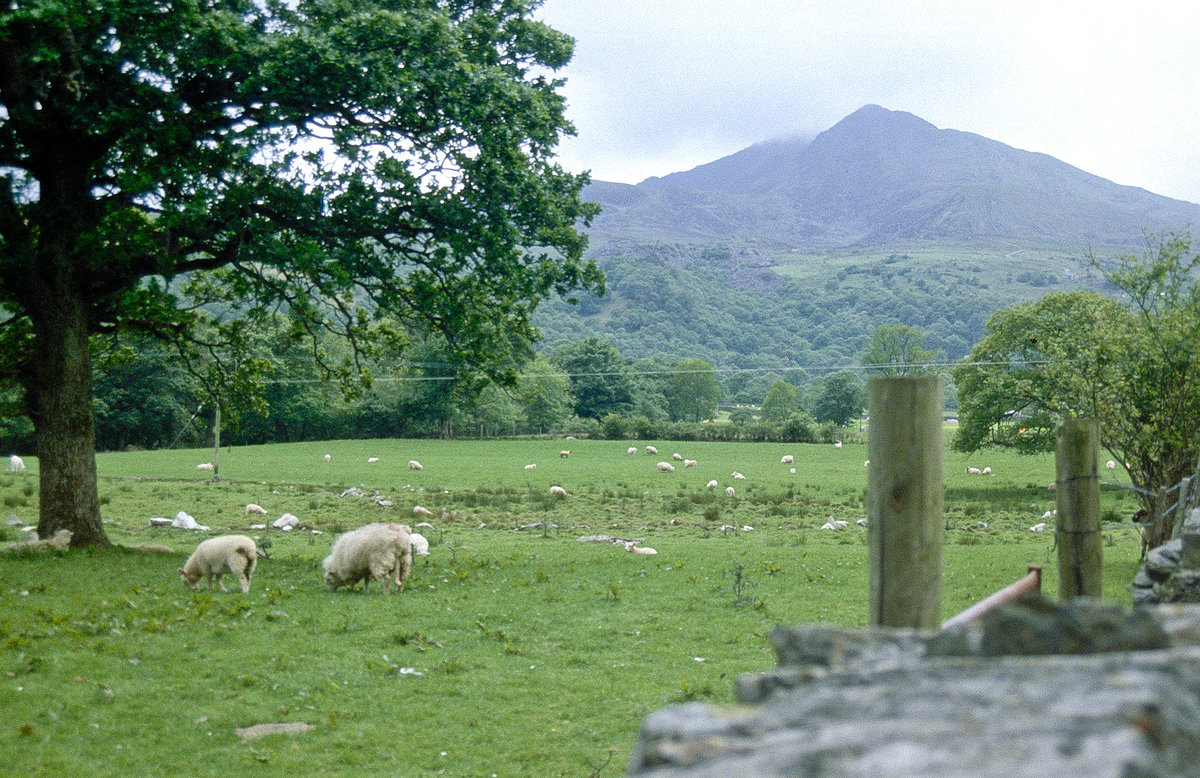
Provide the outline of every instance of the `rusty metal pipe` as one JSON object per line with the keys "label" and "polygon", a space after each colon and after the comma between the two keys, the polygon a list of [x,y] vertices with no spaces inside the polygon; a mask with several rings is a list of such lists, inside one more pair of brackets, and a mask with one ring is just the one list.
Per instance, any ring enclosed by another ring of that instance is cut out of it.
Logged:
{"label": "rusty metal pipe", "polygon": [[964,625],[975,621],[994,608],[1013,601],[1025,593],[1040,592],[1041,588],[1041,567],[1032,565],[1028,567],[1028,574],[1020,580],[998,591],[943,622],[940,628],[945,629]]}

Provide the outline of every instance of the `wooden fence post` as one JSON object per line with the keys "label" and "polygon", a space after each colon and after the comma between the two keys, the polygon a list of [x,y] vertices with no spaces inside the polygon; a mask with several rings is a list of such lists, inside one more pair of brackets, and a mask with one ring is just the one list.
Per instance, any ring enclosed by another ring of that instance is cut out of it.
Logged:
{"label": "wooden fence post", "polygon": [[942,380],[935,376],[888,376],[869,378],[869,517],[868,536],[870,575],[870,622],[874,625],[936,629],[940,623],[943,556],[944,459],[942,425]]}
{"label": "wooden fence post", "polygon": [[1058,551],[1059,583],[1059,599],[1067,599],[1078,596],[1100,597],[1102,593],[1102,555],[1100,527],[1098,460],[1098,426],[1094,419],[1064,419],[1058,426],[1056,446],[1056,492],[1057,514],[1056,542]]}

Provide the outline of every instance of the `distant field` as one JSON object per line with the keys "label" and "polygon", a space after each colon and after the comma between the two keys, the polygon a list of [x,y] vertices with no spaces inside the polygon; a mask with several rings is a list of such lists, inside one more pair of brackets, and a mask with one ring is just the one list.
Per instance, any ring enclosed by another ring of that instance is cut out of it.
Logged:
{"label": "distant field", "polygon": [[[113,542],[168,544],[177,554],[140,554],[124,550],[73,551],[62,557],[0,557],[0,700],[6,715],[0,731],[0,760],[33,773],[218,774],[577,775],[622,773],[641,718],[653,710],[681,701],[731,702],[733,678],[774,664],[765,635],[774,624],[819,621],[858,626],[867,622],[866,532],[852,523],[864,515],[866,446],[526,440],[477,442],[377,440],[222,449],[219,483],[194,469],[212,450],[100,454],[102,511]],[[1052,534],[1028,531],[1052,505],[1053,459],[1000,453],[974,457],[946,454],[946,533],[943,611],[947,617],[1024,574],[1027,564],[1045,565],[1045,592],[1057,592]],[[418,503],[439,514],[426,531],[433,544],[399,596],[324,591],[318,565],[338,532],[369,521],[406,519]],[[199,536],[147,524],[151,516],[172,516],[183,509],[216,532],[247,531],[268,548],[248,595],[187,591],[174,573]],[[1105,488],[1105,597],[1125,604],[1139,554],[1128,491]],[[31,522],[36,517],[35,459],[29,475],[0,475],[0,512]],[[313,724],[311,732],[242,741],[234,728],[287,720]],[[305,529],[250,531],[245,503],[263,504],[267,523],[287,511],[297,516]],[[602,534],[643,541],[657,556],[634,556],[609,543],[580,543],[579,537]],[[677,452],[699,466],[661,474],[654,465]],[[703,487],[710,478],[737,489],[733,500]],[[817,529],[830,515],[851,521],[840,533]],[[967,475],[967,465],[993,467],[995,477]],[[563,485],[570,497],[551,498],[549,485]],[[794,454],[796,474],[779,461]]]}

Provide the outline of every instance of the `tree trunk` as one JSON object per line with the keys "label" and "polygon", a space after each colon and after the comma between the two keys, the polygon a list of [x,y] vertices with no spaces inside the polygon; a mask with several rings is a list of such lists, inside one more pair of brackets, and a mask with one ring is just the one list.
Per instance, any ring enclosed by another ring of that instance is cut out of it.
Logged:
{"label": "tree trunk", "polygon": [[32,386],[28,387],[39,460],[40,486],[39,536],[44,538],[63,528],[73,531],[71,546],[109,546],[110,542],[103,529],[100,515],[95,460],[95,438],[92,379],[85,303],[60,289],[33,318],[37,358],[33,367]]}

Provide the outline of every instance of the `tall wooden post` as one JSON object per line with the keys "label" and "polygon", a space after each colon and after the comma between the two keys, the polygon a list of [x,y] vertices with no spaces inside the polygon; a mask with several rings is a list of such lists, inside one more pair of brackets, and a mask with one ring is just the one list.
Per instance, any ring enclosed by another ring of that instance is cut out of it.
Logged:
{"label": "tall wooden post", "polygon": [[1102,548],[1100,528],[1098,461],[1098,427],[1095,419],[1064,419],[1058,426],[1056,446],[1056,496],[1057,514],[1056,541],[1058,552],[1059,582],[1059,599],[1081,596],[1100,597],[1102,593]]}
{"label": "tall wooden post", "polygon": [[937,376],[888,376],[869,379],[869,507],[870,621],[874,625],[936,629],[940,625],[943,554],[944,459],[942,425],[942,382]]}

